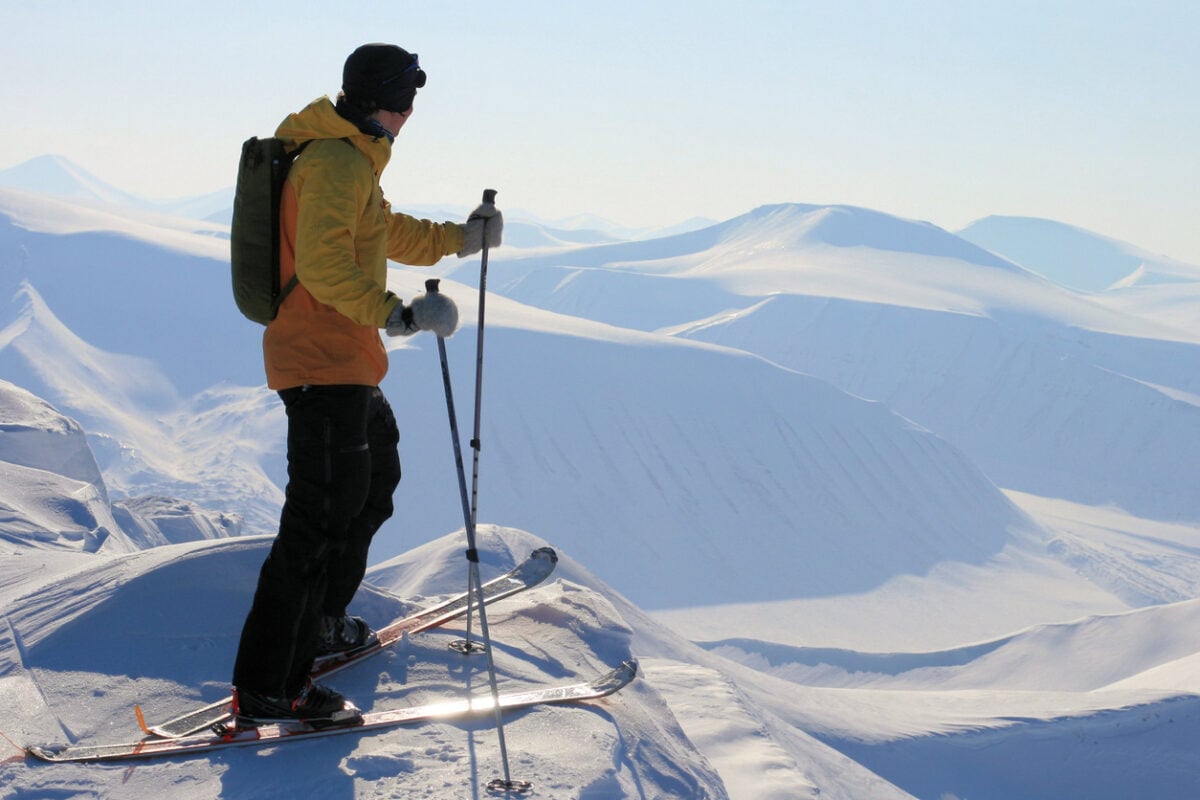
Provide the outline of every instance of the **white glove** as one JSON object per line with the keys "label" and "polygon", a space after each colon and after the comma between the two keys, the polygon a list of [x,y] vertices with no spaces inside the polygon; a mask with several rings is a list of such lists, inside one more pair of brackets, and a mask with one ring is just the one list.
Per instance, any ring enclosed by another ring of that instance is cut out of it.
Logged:
{"label": "white glove", "polygon": [[456,331],[458,323],[458,310],[456,304],[447,296],[438,292],[432,292],[416,296],[407,307],[402,302],[396,306],[387,319],[386,331],[389,336],[407,336],[421,330],[427,330],[442,338],[448,338]]}
{"label": "white glove", "polygon": [[489,248],[501,246],[503,223],[503,216],[493,203],[481,203],[469,216],[465,225],[465,238],[463,247],[457,253],[458,258],[465,258],[481,251],[485,243]]}

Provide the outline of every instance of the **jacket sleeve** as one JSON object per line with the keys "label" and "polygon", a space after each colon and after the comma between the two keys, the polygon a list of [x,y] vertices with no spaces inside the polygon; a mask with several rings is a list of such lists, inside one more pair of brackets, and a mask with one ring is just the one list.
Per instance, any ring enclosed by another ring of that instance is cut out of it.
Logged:
{"label": "jacket sleeve", "polygon": [[[322,164],[323,168],[312,168],[305,171],[297,199],[296,274],[305,288],[318,302],[330,306],[359,324],[378,327],[398,302],[397,298],[374,280],[357,264],[355,243],[360,209],[368,204],[374,187],[370,177],[364,182],[357,173],[362,171],[335,164]],[[348,150],[348,154],[359,160],[359,155]],[[333,161],[341,154],[335,149]]]}
{"label": "jacket sleeve", "polygon": [[437,223],[399,213],[391,212],[389,207],[388,216],[388,258],[399,263],[414,266],[432,266],[444,256],[457,252],[462,248],[464,241],[464,227],[453,222]]}

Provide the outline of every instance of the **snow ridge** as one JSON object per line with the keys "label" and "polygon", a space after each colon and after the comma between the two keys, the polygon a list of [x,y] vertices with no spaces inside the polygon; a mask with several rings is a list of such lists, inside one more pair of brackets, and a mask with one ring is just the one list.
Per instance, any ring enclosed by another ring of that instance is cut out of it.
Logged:
{"label": "snow ridge", "polygon": [[[540,229],[494,254],[480,514],[513,527],[480,526],[483,568],[490,576],[548,542],[561,554],[554,581],[495,607],[494,650],[504,685],[545,685],[639,657],[640,679],[602,704],[521,712],[508,721],[516,772],[548,796],[711,798],[1187,797],[1199,793],[1197,681],[1200,565],[1191,463],[1198,426],[1196,279],[1187,266],[1147,258],[1113,287],[1079,292],[1010,241],[977,243],[923,223],[855,207],[785,204],[642,243]],[[0,698],[3,732],[17,742],[128,739],[135,701],[156,719],[226,695],[235,642],[277,515],[284,476],[280,404],[261,384],[256,330],[231,309],[221,225],[41,197],[0,189],[0,544]],[[132,772],[27,766],[19,755],[0,763],[0,781],[15,800],[70,794],[170,798],[257,796],[265,768],[288,795],[472,795],[498,766],[490,723],[426,726],[255,753],[147,764]],[[434,342],[419,338],[390,343],[393,369],[384,386],[401,420],[405,478],[354,611],[378,625],[465,584],[464,543]],[[481,669],[444,647],[460,628],[415,636],[337,680],[363,707],[380,709],[483,689]],[[407,298],[433,273],[472,320],[474,265],[455,263],[429,271],[393,268],[388,284]],[[469,397],[474,337],[447,341],[458,397]]]}

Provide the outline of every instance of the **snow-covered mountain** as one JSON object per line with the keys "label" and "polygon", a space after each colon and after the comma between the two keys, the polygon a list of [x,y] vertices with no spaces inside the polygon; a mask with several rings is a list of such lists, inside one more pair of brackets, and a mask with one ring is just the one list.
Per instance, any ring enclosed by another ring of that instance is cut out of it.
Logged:
{"label": "snow-covered mountain", "polygon": [[1200,270],[1195,266],[1148,252],[1124,242],[1073,226],[1050,220],[1022,217],[990,216],[973,223],[957,233],[960,237],[1004,256],[1062,285],[1083,291],[1098,292],[1138,285],[1151,285],[1163,283],[1193,282],[1200,278]]}
{"label": "snow-covered mountain", "polygon": [[43,155],[0,171],[0,186],[48,195],[99,206],[132,207],[143,207],[147,201],[109,185],[78,165],[61,156]]}
{"label": "snow-covered mountain", "polygon": [[[1003,548],[1013,530],[1034,527],[961,453],[887,409],[744,353],[560,316],[500,298],[489,309],[488,424],[483,434],[484,511],[526,530],[564,530],[583,561],[648,608],[772,600],[869,589],[900,573],[920,573],[944,559],[979,561]],[[112,443],[98,449],[111,488],[121,496],[170,494],[170,486],[187,486],[183,495],[210,508],[237,512],[248,519],[247,531],[270,532],[282,477],[282,412],[262,390],[221,386],[195,393],[222,378],[237,381],[258,357],[257,334],[229,308],[226,272],[169,244],[122,237],[122,269],[137,277],[152,271],[185,277],[189,337],[145,337],[125,350],[137,356],[108,356],[73,334],[36,287],[53,259],[52,297],[65,297],[86,265],[42,253],[47,236],[13,224],[8,233],[29,257],[28,279],[15,292],[0,365]],[[407,477],[398,497],[403,512],[381,535],[378,552],[392,555],[458,525],[438,361],[429,341],[399,342],[386,387],[402,423]],[[86,296],[131,332],[180,328],[162,319],[162,304],[179,304],[161,280],[137,284],[90,279]],[[470,379],[471,337],[452,337],[449,351],[463,381]],[[396,269],[392,284],[406,297],[419,291],[422,272]],[[473,292],[448,282],[442,290],[458,298],[466,319],[475,315]],[[891,455],[864,463],[860,454],[865,441]],[[847,566],[839,556],[848,545],[864,555]],[[762,563],[759,552],[782,547],[778,557]],[[66,303],[71,318],[95,315]],[[864,503],[862,481],[879,487]],[[706,457],[714,441],[721,443],[719,459]],[[671,569],[662,568],[665,552],[673,553]]]}
{"label": "snow-covered mountain", "polygon": [[[1194,283],[1181,266],[1152,304],[1179,312],[1166,320],[1113,298],[1138,286],[1078,293],[1000,246],[977,244],[928,224],[848,206],[778,205],[704,228],[646,241],[520,238],[493,253],[489,283],[480,501],[486,544],[491,572],[547,541],[564,556],[555,581],[497,610],[498,661],[507,682],[550,684],[633,655],[644,665],[639,683],[591,710],[549,709],[515,715],[521,764],[548,797],[1014,797],[1190,795],[1200,788],[1187,742],[1200,719],[1192,701],[1200,562],[1187,456],[1197,442],[1196,334],[1184,323]],[[160,717],[227,692],[228,662],[267,539],[237,535],[271,532],[281,497],[283,415],[262,383],[257,329],[231,306],[222,225],[0,189],[0,542],[0,603],[0,703],[19,710],[0,730],[17,741],[127,738],[133,701]],[[68,791],[124,796],[247,796],[247,775],[271,763],[283,789],[358,794],[418,786],[433,798],[470,792],[496,763],[488,724],[432,726],[284,748],[267,759],[251,754],[150,765],[132,774],[0,763],[0,774],[21,800]],[[392,343],[392,371],[384,386],[401,422],[404,471],[396,518],[381,532],[359,611],[378,624],[423,599],[463,588],[461,521],[435,342],[419,337]],[[430,633],[344,678],[350,695],[384,707],[480,686],[478,673],[453,662]],[[449,262],[431,270],[392,269],[391,287],[409,297],[433,274],[473,321],[478,263]],[[460,416],[471,397],[475,332],[470,324],[447,342]]]}
{"label": "snow-covered mountain", "polygon": [[1200,321],[1194,311],[1200,288],[1200,270],[1197,266],[1146,251],[1133,245],[1072,226],[1048,220],[1006,217],[989,217],[974,223],[958,233],[963,237],[1015,260],[1063,285],[1087,291],[1094,302],[1138,318],[1152,320],[1184,332],[1189,341],[1200,339]]}
{"label": "snow-covered mountain", "polygon": [[[623,244],[580,249],[564,254],[508,259],[497,264],[490,285],[524,302],[619,325],[644,327],[745,350],[830,382],[856,395],[878,400],[961,447],[1001,487],[1092,504],[1111,502],[1141,514],[1195,520],[1200,512],[1187,465],[1200,431],[1195,402],[1200,372],[1198,337],[1163,320],[1072,292],[937,228],[861,209],[794,206],[765,207],[706,231],[660,240],[645,248]],[[1185,298],[1200,284],[1184,283]]]}
{"label": "snow-covered mountain", "polygon": [[[109,184],[63,156],[45,155],[0,170],[0,187],[53,197],[100,209],[153,212],[228,226],[232,217],[236,164],[230,164],[229,187],[198,196],[163,199],[150,199],[131,194]],[[590,214],[581,214],[550,221],[526,210],[508,209],[505,237],[509,245],[527,248],[548,247],[658,238],[710,226],[714,221],[702,218],[693,218],[665,228],[629,228]],[[398,209],[413,215],[433,219],[465,219],[473,205],[428,205],[414,204]]]}
{"label": "snow-covered mountain", "polygon": [[138,196],[119,189],[97,177],[65,157],[53,155],[43,155],[0,171],[0,187],[25,191],[61,198],[93,207],[155,211],[191,219],[210,219],[227,224],[233,197],[232,187],[200,196],[156,200]]}

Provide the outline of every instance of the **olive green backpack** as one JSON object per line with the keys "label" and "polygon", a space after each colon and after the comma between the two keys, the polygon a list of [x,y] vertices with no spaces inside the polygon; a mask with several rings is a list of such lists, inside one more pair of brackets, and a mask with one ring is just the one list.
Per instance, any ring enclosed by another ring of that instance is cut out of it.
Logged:
{"label": "olive green backpack", "polygon": [[250,320],[265,325],[274,319],[282,302],[298,282],[294,274],[286,285],[281,286],[280,267],[280,202],[283,187],[292,164],[309,143],[305,142],[291,152],[287,151],[282,140],[273,137],[263,138],[252,137],[243,144],[236,185],[231,228],[231,265],[233,294],[239,310]]}

